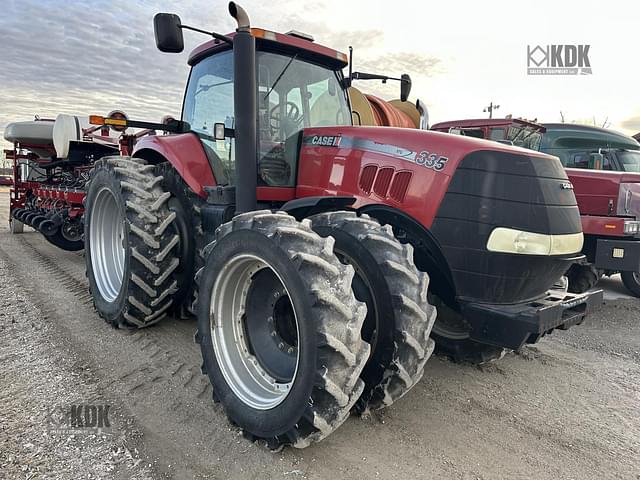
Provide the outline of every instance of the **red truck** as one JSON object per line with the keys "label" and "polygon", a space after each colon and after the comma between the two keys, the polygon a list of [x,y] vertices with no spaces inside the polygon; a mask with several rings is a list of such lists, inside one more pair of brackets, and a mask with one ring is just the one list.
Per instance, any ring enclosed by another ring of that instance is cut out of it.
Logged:
{"label": "red truck", "polygon": [[570,291],[583,292],[593,287],[601,276],[620,273],[624,284],[631,293],[640,298],[640,144],[631,137],[606,129],[582,125],[556,123],[540,124],[520,119],[505,118],[501,119],[472,119],[442,122],[431,126],[432,130],[488,139],[536,150],[557,156],[565,167],[570,183],[565,187],[574,189],[580,211],[585,239],[583,250],[588,262],[573,265],[568,273]]}

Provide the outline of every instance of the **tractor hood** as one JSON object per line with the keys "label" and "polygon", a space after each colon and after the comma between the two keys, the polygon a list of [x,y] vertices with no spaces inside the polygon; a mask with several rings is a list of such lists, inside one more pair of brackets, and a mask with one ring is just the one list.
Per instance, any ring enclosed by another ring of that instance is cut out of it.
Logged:
{"label": "tractor hood", "polygon": [[579,256],[582,243],[563,253],[525,253],[489,248],[494,231],[508,231],[556,238],[581,237],[582,228],[575,196],[559,158],[529,150],[479,139],[431,131],[385,127],[323,127],[305,129],[301,141],[296,197],[319,196],[348,196],[357,199],[353,207],[383,208],[417,221],[433,235],[449,265],[458,298],[489,303],[516,303],[541,297]]}
{"label": "tractor hood", "polygon": [[634,217],[640,220],[640,174],[624,172],[566,168],[566,172],[573,185],[581,215],[619,216]]}

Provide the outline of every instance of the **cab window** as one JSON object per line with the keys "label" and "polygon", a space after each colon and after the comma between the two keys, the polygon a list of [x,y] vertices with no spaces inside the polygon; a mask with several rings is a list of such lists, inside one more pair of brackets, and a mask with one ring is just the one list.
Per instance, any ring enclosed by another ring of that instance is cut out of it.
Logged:
{"label": "cab window", "polygon": [[504,128],[491,128],[489,131],[489,139],[497,141],[506,139],[506,133]]}
{"label": "cab window", "polygon": [[215,140],[213,136],[214,123],[224,123],[227,128],[234,128],[233,64],[233,57],[232,52],[228,51],[210,57],[196,64],[192,69],[185,96],[182,119],[190,124],[191,128],[200,138],[218,184],[233,184],[235,169],[235,155],[233,145],[233,139]]}
{"label": "cab window", "polygon": [[[567,161],[565,165],[566,167],[575,168],[588,169],[592,168],[590,161],[590,152],[578,152],[580,153],[575,153],[569,156],[569,161]],[[613,170],[612,163],[609,155],[605,154],[603,160],[602,170]]]}

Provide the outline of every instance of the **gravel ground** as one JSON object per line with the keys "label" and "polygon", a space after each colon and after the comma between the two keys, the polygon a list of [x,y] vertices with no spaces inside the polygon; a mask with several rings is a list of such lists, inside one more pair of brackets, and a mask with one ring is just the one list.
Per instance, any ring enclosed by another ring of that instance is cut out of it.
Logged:
{"label": "gravel ground", "polygon": [[[327,479],[331,478],[554,479],[640,479],[640,300],[632,299],[610,300],[580,326],[554,334],[518,354],[508,354],[498,362],[482,367],[455,364],[435,356],[428,364],[423,380],[404,398],[380,414],[363,419],[353,417],[324,442],[304,450],[286,449],[277,455],[245,440],[227,421],[219,405],[212,403],[209,382],[199,373],[200,353],[193,342],[194,322],[169,319],[152,328],[134,332],[115,331],[97,318],[87,294],[82,255],[56,250],[34,232],[11,236],[6,229],[6,194],[0,194],[0,428],[0,478],[196,478]],[[73,405],[109,406],[109,426],[101,430],[69,427],[62,416]]]}

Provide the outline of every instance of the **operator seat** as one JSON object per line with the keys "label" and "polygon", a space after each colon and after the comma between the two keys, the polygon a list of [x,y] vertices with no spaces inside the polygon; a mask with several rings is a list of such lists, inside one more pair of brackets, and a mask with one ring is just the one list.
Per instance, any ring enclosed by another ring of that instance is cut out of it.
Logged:
{"label": "operator seat", "polygon": [[291,187],[295,185],[296,168],[302,135],[302,129],[288,137],[284,143],[279,143],[263,154],[262,152],[258,164],[258,170],[259,182],[263,185],[277,187]]}

